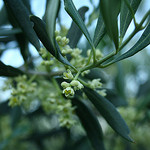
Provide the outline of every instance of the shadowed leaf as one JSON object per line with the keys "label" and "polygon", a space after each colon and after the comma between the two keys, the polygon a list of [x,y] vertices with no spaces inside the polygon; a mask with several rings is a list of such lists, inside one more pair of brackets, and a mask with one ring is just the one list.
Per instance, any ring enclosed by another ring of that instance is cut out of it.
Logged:
{"label": "shadowed leaf", "polygon": [[[77,44],[81,37],[82,33],[79,27],[73,22],[72,23],[67,35],[67,38],[71,39],[70,40],[69,44],[71,48],[75,48]],[[88,7],[84,7],[86,6],[82,7],[78,10],[78,11],[83,21],[85,20],[85,14],[88,10]]]}
{"label": "shadowed leaf", "polygon": [[86,88],[86,87],[82,90],[84,91],[86,95],[89,99],[94,105],[100,113],[105,119],[112,128],[121,136],[127,140],[131,142],[133,142],[133,140],[129,137],[128,133],[129,135],[129,129],[125,122],[114,106],[113,104],[112,104],[105,98],[100,95],[95,91],[89,88]]}
{"label": "shadowed leaf", "polygon": [[101,15],[101,13],[99,13],[99,15],[96,27],[94,34],[93,43],[94,41],[94,46],[97,47],[97,46],[105,34],[106,32],[104,23],[103,19]]}
{"label": "shadowed leaf", "polygon": [[101,14],[102,14],[106,29],[108,34],[113,41],[115,45],[116,49],[118,49],[119,43],[118,33],[118,29],[117,18],[120,11],[120,9],[121,1],[119,0],[101,0],[100,2],[100,6]]}
{"label": "shadowed leaf", "polygon": [[37,50],[41,49],[40,48],[40,44],[36,34],[35,31],[34,31],[32,26],[33,26],[29,19],[29,15],[30,15],[28,10],[25,6],[21,0],[4,0],[6,8],[9,10],[16,20],[22,30],[30,42],[34,45]]}
{"label": "shadowed leaf", "polygon": [[103,142],[103,138],[102,131],[101,127],[95,115],[88,107],[84,102],[79,100],[80,99],[75,98],[72,100],[73,104],[78,108],[76,108],[76,112],[79,118],[80,119],[83,126],[92,145],[95,150],[105,150]]}
{"label": "shadowed leaf", "polygon": [[0,76],[13,77],[20,75],[24,74],[23,73],[22,71],[18,69],[8,65],[6,65],[2,62],[0,60]]}
{"label": "shadowed leaf", "polygon": [[92,40],[86,27],[80,15],[76,9],[72,1],[73,0],[64,0],[65,9],[69,15],[70,15],[73,20],[78,26],[81,30],[89,42],[89,43],[93,48],[94,46]]}
{"label": "shadowed leaf", "polygon": [[[52,44],[49,38],[46,30],[46,26],[45,22],[44,22],[39,18],[35,16],[30,16],[30,20],[34,23],[34,27],[33,27],[36,33],[40,40],[48,51],[61,62],[67,65],[72,66],[67,59],[66,59],[61,55],[60,50],[56,51],[58,52],[56,53],[55,49]],[[59,49],[58,45],[57,44],[56,42],[56,48]]]}

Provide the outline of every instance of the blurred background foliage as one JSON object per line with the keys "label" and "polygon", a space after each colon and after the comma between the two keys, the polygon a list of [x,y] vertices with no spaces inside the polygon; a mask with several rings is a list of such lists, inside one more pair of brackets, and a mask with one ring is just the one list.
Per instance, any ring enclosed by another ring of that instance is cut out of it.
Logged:
{"label": "blurred background foliage", "polygon": [[[150,141],[149,143],[150,136],[149,132],[150,128],[150,60],[149,46],[141,52],[135,55],[135,56],[114,64],[105,69],[95,69],[93,70],[97,76],[101,78],[106,88],[112,90],[107,90],[107,97],[119,110],[131,130],[131,137],[134,139],[135,143],[129,143],[121,138],[111,130],[103,119],[99,115],[99,120],[101,120],[104,133],[104,142],[106,149],[117,150],[148,150],[150,146]],[[57,116],[53,114],[45,114],[41,107],[40,107],[28,112],[19,107],[12,108],[8,106],[7,96],[10,93],[4,93],[1,89],[0,98],[0,150],[12,150],[17,149],[26,150],[26,149],[39,150],[92,150],[92,148],[80,123],[79,123],[70,129],[60,127],[58,124]],[[10,36],[0,36],[0,59],[6,61],[7,57],[10,49],[14,50],[19,47],[20,54],[20,58],[13,58],[14,61],[21,59],[29,63],[31,68],[36,64],[38,64],[39,59],[34,49],[28,42],[24,35],[18,29],[16,37],[13,32]],[[93,0],[89,0],[90,8],[88,15],[85,21],[91,34],[93,33],[93,27],[95,24],[98,14],[93,12],[98,9]],[[11,28],[11,24],[16,27],[17,25],[13,24],[13,19],[7,15],[4,5],[2,3],[0,13],[0,28]],[[110,52],[113,46],[107,35],[106,35],[98,47],[106,54]],[[43,1],[34,2],[29,0],[23,0],[24,3],[31,12],[37,3],[42,3]],[[83,35],[77,46],[85,50],[90,47],[89,46]],[[58,28],[66,30],[63,26],[64,21],[60,14],[58,21],[57,19]],[[137,14],[141,15],[146,1],[143,0]],[[4,83],[3,81],[8,78],[1,77],[1,88]],[[135,44],[136,37],[131,41]],[[17,66],[22,68],[21,64]],[[146,5],[150,5],[148,1]],[[61,7],[63,7],[62,3]]]}

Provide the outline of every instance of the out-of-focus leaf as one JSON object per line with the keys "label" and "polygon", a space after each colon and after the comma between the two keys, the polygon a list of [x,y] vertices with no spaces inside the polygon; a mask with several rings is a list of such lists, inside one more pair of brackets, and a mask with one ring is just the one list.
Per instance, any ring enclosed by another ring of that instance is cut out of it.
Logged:
{"label": "out-of-focus leaf", "polygon": [[0,22],[0,26],[8,23],[8,20],[5,6],[3,6],[0,11],[0,19],[1,17]]}
{"label": "out-of-focus leaf", "polygon": [[125,83],[125,73],[124,68],[122,63],[116,63],[117,71],[117,73],[114,80],[115,81],[114,85],[116,90],[118,94],[118,96],[121,96],[124,100],[126,98],[125,89],[125,85],[124,87]]}
{"label": "out-of-focus leaf", "polygon": [[[61,62],[67,65],[72,66],[67,59],[64,58],[60,52],[60,50],[56,51],[58,52],[56,53],[55,49],[52,44],[49,38],[46,30],[46,26],[45,22],[44,22],[39,18],[35,16],[30,16],[30,20],[34,23],[34,27],[33,27],[36,33],[40,40],[48,51]],[[58,45],[57,47],[57,42],[56,44],[56,48],[59,49]]]}
{"label": "out-of-focus leaf", "polygon": [[29,129],[30,131],[29,127],[23,125],[23,126],[18,127],[13,130],[11,135],[8,136],[10,137],[8,137],[2,141],[1,140],[0,146],[0,150],[6,149],[6,148],[10,143],[11,142],[16,138],[17,138],[23,135],[24,134],[28,133]]}
{"label": "out-of-focus leaf", "polygon": [[30,16],[29,12],[21,0],[4,0],[6,8],[9,10],[16,20],[22,30],[30,42],[34,45],[37,50],[41,49],[40,48],[40,44],[36,34],[34,30],[33,31],[33,26],[29,19],[29,14]]}
{"label": "out-of-focus leaf", "polygon": [[[120,34],[121,38],[123,38],[131,21],[132,20],[132,16],[131,12],[128,7],[125,3],[124,0],[123,0],[121,5],[120,18]],[[141,0],[127,0],[131,7],[133,11],[134,14],[136,12],[138,7],[139,7]]]}
{"label": "out-of-focus leaf", "polygon": [[120,11],[121,1],[122,0],[101,0],[100,3],[100,8],[101,12],[105,25],[107,32],[110,37],[113,41],[115,45],[116,49],[118,49],[119,44],[118,29],[117,18]]}
{"label": "out-of-focus leaf", "polygon": [[93,48],[94,46],[92,40],[88,31],[80,15],[76,9],[72,1],[73,0],[64,0],[65,9],[69,15],[70,15],[73,20],[78,26],[81,30],[89,42],[89,43]]}
{"label": "out-of-focus leaf", "polygon": [[103,142],[103,138],[102,131],[101,127],[96,117],[93,113],[84,102],[79,100],[78,98],[74,98],[72,101],[73,103],[77,108],[76,107],[76,112],[81,121],[82,124],[92,145],[95,150],[105,150]]}
{"label": "out-of-focus leaf", "polygon": [[11,109],[12,108],[8,106],[8,101],[0,103],[0,116],[5,115],[9,113]]}
{"label": "out-of-focus leaf", "polygon": [[[23,58],[25,62],[28,62],[28,60],[32,59],[31,58],[31,55],[29,50],[28,43],[29,43],[27,39],[24,35],[23,33],[19,33],[21,34],[16,34],[16,38],[19,45],[20,51]],[[28,63],[28,67],[30,67],[30,69],[34,67],[34,66],[33,62],[32,62]]]}
{"label": "out-of-focus leaf", "polygon": [[93,43],[94,41],[94,46],[97,47],[97,46],[105,34],[106,32],[104,23],[101,13],[99,13],[99,15],[96,27],[94,34]]}
{"label": "out-of-focus leaf", "polygon": [[82,90],[84,91],[86,95],[89,99],[94,105],[100,113],[105,119],[112,128],[121,136],[127,140],[131,142],[132,142],[134,141],[130,138],[129,133],[130,132],[128,127],[123,119],[114,106],[105,98],[100,95],[95,91],[89,88],[86,87]]}
{"label": "out-of-focus leaf", "polygon": [[101,82],[104,83],[108,80],[107,79],[106,76],[108,75],[99,68],[94,68],[89,70],[91,71],[87,74],[85,74],[85,76],[86,78],[91,80],[96,79],[101,79]]}
{"label": "out-of-focus leaf", "polygon": [[13,107],[15,108],[11,109],[11,115],[10,113],[11,117],[11,125],[13,129],[14,129],[19,122],[20,118],[21,120],[22,112],[20,107]]}
{"label": "out-of-focus leaf", "polygon": [[149,94],[150,92],[149,93],[150,89],[150,80],[146,81],[145,83],[140,85],[139,88],[139,89],[136,96],[137,98],[140,97],[144,97],[144,96]]}
{"label": "out-of-focus leaf", "polygon": [[48,3],[46,11],[46,27],[49,38],[53,46],[54,48],[55,46],[55,32],[56,18],[59,10],[60,4],[60,0],[50,0]]}
{"label": "out-of-focus leaf", "polygon": [[134,55],[143,49],[150,44],[150,23],[149,23],[145,30],[140,38],[132,48],[125,53],[120,56],[119,56],[112,61],[113,63],[116,62],[120,61],[121,60],[125,59]]}
{"label": "out-of-focus leaf", "polygon": [[106,94],[107,92],[106,98],[116,107],[123,106],[127,106],[127,104],[126,100],[119,95],[116,91],[110,89],[106,89]]}
{"label": "out-of-focus leaf", "polygon": [[24,74],[23,73],[22,71],[18,69],[11,66],[6,65],[2,62],[0,60],[0,76],[13,77],[20,75]]}
{"label": "out-of-focus leaf", "polygon": [[[71,48],[75,48],[77,44],[81,37],[82,33],[79,27],[73,22],[72,23],[67,35],[67,38],[71,39],[70,40],[69,44]],[[82,7],[78,10],[78,12],[80,15],[83,21],[85,20],[85,14],[88,10],[88,7],[84,7],[86,6]]]}
{"label": "out-of-focus leaf", "polygon": [[0,29],[0,36],[7,36],[17,34],[22,32],[22,30],[18,28],[13,28],[15,29]]}

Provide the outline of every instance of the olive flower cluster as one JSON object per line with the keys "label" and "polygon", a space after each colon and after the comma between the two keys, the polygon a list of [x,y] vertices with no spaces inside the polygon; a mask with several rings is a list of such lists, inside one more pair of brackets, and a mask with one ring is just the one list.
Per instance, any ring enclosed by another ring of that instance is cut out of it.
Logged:
{"label": "olive flower cluster", "polygon": [[20,105],[27,100],[30,99],[31,96],[34,95],[35,91],[36,93],[37,84],[36,82],[32,82],[28,81],[27,76],[25,75],[17,77],[13,80],[15,81],[14,85],[15,84],[12,89],[11,96],[9,103],[10,106],[15,106]]}
{"label": "olive flower cluster", "polygon": [[46,98],[42,100],[42,105],[46,113],[54,113],[58,115],[58,119],[60,124],[60,126],[64,126],[69,128],[75,124],[76,123],[74,111],[75,108],[72,105],[70,100],[68,99],[66,100],[60,95],[56,92],[54,93],[50,93]]}
{"label": "olive flower cluster", "polygon": [[74,78],[70,70],[68,68],[67,73],[66,71],[63,75],[65,76],[62,78],[67,79],[73,80],[69,83],[65,81],[61,83],[61,85],[63,88],[63,95],[64,93],[66,97],[73,97],[75,93],[76,90],[79,90],[83,88],[84,87],[83,84],[81,84],[78,80],[74,79]]}

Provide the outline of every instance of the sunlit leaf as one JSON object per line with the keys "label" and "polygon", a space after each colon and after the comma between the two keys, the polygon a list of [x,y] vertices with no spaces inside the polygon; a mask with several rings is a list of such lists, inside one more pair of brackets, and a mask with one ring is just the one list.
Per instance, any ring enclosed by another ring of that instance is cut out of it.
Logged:
{"label": "sunlit leaf", "polygon": [[36,34],[34,30],[33,29],[33,25],[30,21],[29,19],[29,15],[30,15],[28,10],[25,6],[21,0],[4,0],[5,4],[6,7],[7,5],[7,8],[11,13],[14,17],[22,30],[30,42],[34,45],[37,50],[41,49],[40,48],[40,44]]}
{"label": "sunlit leaf", "polygon": [[[124,0],[123,0],[121,5],[120,18],[120,34],[121,38],[123,38],[131,21],[133,18],[132,14],[128,7],[125,3]],[[133,11],[134,14],[137,10],[137,8],[138,8],[141,1],[142,0],[127,0],[129,3]]]}
{"label": "sunlit leaf", "polygon": [[80,15],[76,9],[72,1],[73,0],[64,0],[65,9],[69,15],[70,15],[73,20],[78,26],[81,30],[89,42],[92,47],[93,47],[93,43],[89,33]]}
{"label": "sunlit leaf", "polygon": [[[67,38],[71,39],[70,40],[69,44],[71,48],[75,48],[77,45],[77,44],[81,37],[82,33],[79,27],[73,22],[72,23],[67,35]],[[78,10],[78,11],[83,21],[85,20],[85,14],[88,10],[88,7],[84,7],[86,6],[82,7]]]}
{"label": "sunlit leaf", "polygon": [[95,150],[105,150],[103,142],[103,137],[102,130],[100,124],[97,119],[95,114],[91,111],[85,103],[77,98],[72,99],[73,103],[77,108],[76,107],[76,112],[79,118],[80,119],[83,126],[92,145]]}
{"label": "sunlit leaf", "polygon": [[101,13],[103,17],[103,18],[106,28],[108,34],[113,41],[115,45],[116,49],[118,49],[119,43],[118,33],[118,29],[117,18],[120,11],[120,9],[121,1],[119,0],[101,0],[100,3],[100,7]]}
{"label": "sunlit leaf", "polygon": [[133,141],[129,136],[129,129],[125,122],[112,103],[110,103],[107,99],[100,95],[95,91],[89,88],[86,88],[86,87],[82,90],[84,91],[86,95],[89,99],[94,105],[100,113],[105,119],[112,128],[121,136],[127,140],[131,142],[133,142]]}
{"label": "sunlit leaf", "polygon": [[60,4],[60,0],[50,0],[48,3],[46,11],[46,27],[48,35],[53,46],[54,48],[55,46],[55,31],[56,19],[59,9]]}

